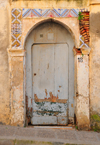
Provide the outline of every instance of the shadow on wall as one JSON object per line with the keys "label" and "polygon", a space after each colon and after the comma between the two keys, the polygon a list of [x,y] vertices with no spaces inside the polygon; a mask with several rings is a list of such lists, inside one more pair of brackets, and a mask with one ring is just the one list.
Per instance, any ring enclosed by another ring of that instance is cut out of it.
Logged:
{"label": "shadow on wall", "polygon": [[94,13],[90,15],[90,25],[91,23],[90,28],[90,32],[94,33],[97,37],[100,37],[100,13]]}

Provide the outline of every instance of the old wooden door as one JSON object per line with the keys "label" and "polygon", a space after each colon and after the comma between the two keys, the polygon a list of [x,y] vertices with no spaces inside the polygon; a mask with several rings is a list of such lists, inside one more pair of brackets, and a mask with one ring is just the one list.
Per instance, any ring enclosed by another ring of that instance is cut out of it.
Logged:
{"label": "old wooden door", "polygon": [[66,125],[68,122],[68,76],[68,45],[64,43],[65,44],[41,44],[33,45],[32,50],[32,74],[33,94],[33,111],[32,124],[40,124],[44,125],[48,124],[59,125]]}
{"label": "old wooden door", "polygon": [[68,123],[68,119],[74,119],[74,65],[74,56],[73,51],[74,43],[71,35],[70,32],[61,25],[52,21],[44,23],[41,24],[33,30],[31,32],[28,37],[25,45],[26,49],[26,95],[28,99],[28,105],[26,109],[27,115],[31,117],[31,123],[35,125],[45,125],[49,124],[58,125],[65,125]]}

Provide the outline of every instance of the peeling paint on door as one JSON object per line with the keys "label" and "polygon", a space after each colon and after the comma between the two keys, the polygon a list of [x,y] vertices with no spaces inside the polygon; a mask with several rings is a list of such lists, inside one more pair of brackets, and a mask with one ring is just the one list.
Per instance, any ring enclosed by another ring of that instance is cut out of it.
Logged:
{"label": "peeling paint on door", "polygon": [[[37,119],[39,124],[48,123],[46,116],[49,116],[49,122],[50,124],[55,124],[55,120],[56,118],[57,122],[56,124],[60,124],[60,122],[61,118],[58,123],[58,116],[61,116],[66,118],[65,120],[67,121],[63,122],[63,125],[66,125],[68,122],[67,109],[68,111],[68,101],[67,103],[68,97],[68,45],[66,44],[43,44],[39,45],[33,45],[32,52],[32,61],[33,67],[32,65],[33,74],[36,73],[37,75],[33,76],[33,82],[34,80],[33,89],[33,113],[32,124],[37,124]],[[43,118],[44,116],[43,122],[41,121],[41,116]],[[64,51],[61,51],[62,47]],[[54,123],[52,117],[54,117]],[[49,63],[49,68],[45,66],[48,66]],[[59,86],[62,86],[60,89]],[[39,121],[38,118],[38,117],[40,118]],[[50,119],[50,115],[51,117],[51,119]],[[51,120],[51,123],[50,122],[50,120]],[[59,92],[58,90],[59,88]]]}
{"label": "peeling paint on door", "polygon": [[[35,102],[54,102],[63,103],[67,103],[67,99],[59,99],[57,94],[57,97],[52,95],[52,92],[50,92],[50,97],[49,98],[45,97],[47,98],[41,99],[39,99],[36,94],[34,94],[34,98]],[[47,94],[45,95],[47,96]]]}

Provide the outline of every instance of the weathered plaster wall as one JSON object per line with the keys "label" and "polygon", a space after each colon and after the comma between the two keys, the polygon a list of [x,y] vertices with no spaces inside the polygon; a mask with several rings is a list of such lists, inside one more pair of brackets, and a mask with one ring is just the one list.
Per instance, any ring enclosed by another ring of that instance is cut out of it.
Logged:
{"label": "weathered plaster wall", "polygon": [[100,4],[100,0],[90,0],[90,4]]}
{"label": "weathered plaster wall", "polygon": [[[90,20],[90,42],[91,40],[90,45],[91,49],[90,58],[90,102],[91,118],[91,125],[95,126],[97,124],[95,124],[96,122],[99,126],[100,129],[100,1],[96,0],[95,0],[94,4],[92,0],[93,5],[91,5]],[[96,4],[97,1],[97,6]]]}
{"label": "weathered plaster wall", "polygon": [[10,34],[9,36],[10,32],[9,30],[10,22],[10,8],[8,0],[0,0],[0,123],[3,124],[10,124],[10,92],[9,94],[10,90],[9,75],[9,67],[8,58],[7,49],[9,46]]}
{"label": "weathered plaster wall", "polygon": [[77,57],[77,88],[76,103],[76,114],[78,129],[89,129],[90,125],[90,121],[89,108],[89,59],[88,55],[81,56],[83,55],[81,54],[79,54],[75,57]]}
{"label": "weathered plaster wall", "polygon": [[17,7],[20,8],[18,7],[22,8],[20,7],[24,8],[22,7],[27,8],[76,8],[80,7],[78,8],[82,7],[80,8],[84,7],[88,7],[89,5],[89,0],[12,0],[12,3],[13,7]]}
{"label": "weathered plaster wall", "polygon": [[25,107],[24,105],[25,101],[24,103],[23,92],[23,56],[11,56],[11,81],[12,82],[11,85],[12,88],[11,93],[11,99],[12,97],[11,106],[11,125],[15,125],[16,127],[16,125],[23,126],[24,122],[24,107]]}

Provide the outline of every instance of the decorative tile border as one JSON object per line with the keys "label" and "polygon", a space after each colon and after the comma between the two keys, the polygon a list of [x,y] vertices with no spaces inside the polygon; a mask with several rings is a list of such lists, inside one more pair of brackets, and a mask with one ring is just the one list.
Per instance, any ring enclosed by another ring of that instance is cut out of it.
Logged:
{"label": "decorative tile border", "polygon": [[83,12],[84,16],[84,19],[81,21],[80,22],[81,26],[80,24],[80,39],[79,37],[80,43],[80,48],[86,47],[84,48],[89,48],[89,20],[89,16],[88,9],[21,9],[23,10],[15,8],[13,9],[12,9],[11,13],[12,17],[11,28],[11,34],[12,38],[11,36],[12,42],[12,48],[21,48],[22,29],[22,18],[38,18],[38,17],[40,18],[45,17],[43,18],[48,17],[64,17],[62,18],[71,17],[78,17],[78,15],[79,11]]}
{"label": "decorative tile border", "polygon": [[22,25],[21,27],[22,23],[21,21],[22,17],[22,13],[21,9],[12,9],[11,14],[12,15],[11,20],[12,18],[11,25],[11,36],[12,44],[12,48],[16,48],[21,47],[21,39],[22,29],[21,31]]}
{"label": "decorative tile border", "polygon": [[23,18],[27,18],[42,17],[78,17],[78,15],[79,9],[23,9],[23,10],[22,14]]}

